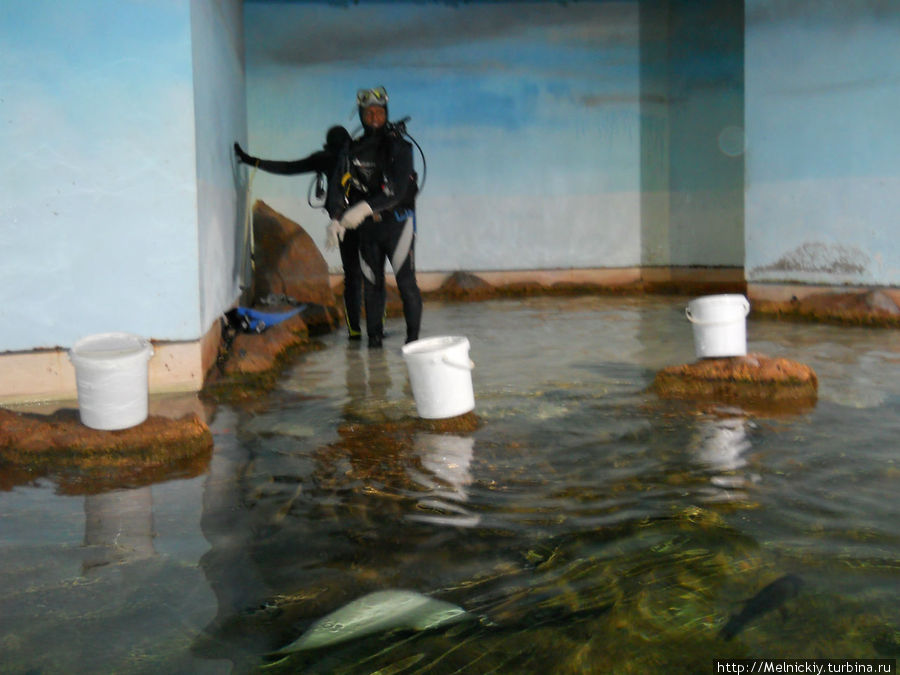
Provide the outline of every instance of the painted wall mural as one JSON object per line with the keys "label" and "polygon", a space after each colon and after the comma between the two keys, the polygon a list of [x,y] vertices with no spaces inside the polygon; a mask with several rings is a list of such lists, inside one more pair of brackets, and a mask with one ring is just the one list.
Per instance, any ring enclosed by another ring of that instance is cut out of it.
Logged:
{"label": "painted wall mural", "polygon": [[900,129],[895,120],[900,103],[900,6],[886,2],[852,3],[797,3],[769,0],[747,0],[747,98],[746,113],[748,137],[746,200],[747,237],[746,274],[749,281],[895,285],[900,284],[900,248],[896,235],[897,214],[900,210]]}
{"label": "painted wall mural", "polygon": [[[408,129],[424,149],[427,162],[426,183],[418,204],[418,270],[470,270],[628,266],[640,264],[640,120],[637,3],[565,3],[379,4],[245,3],[249,142],[251,154],[274,159],[297,159],[322,146],[326,128],[339,123],[359,131],[354,98],[358,87],[384,85],[388,88],[390,118],[411,117]],[[308,178],[260,175],[254,179],[254,194],[322,238],[326,215],[307,206]],[[337,268],[336,254],[328,261]]]}

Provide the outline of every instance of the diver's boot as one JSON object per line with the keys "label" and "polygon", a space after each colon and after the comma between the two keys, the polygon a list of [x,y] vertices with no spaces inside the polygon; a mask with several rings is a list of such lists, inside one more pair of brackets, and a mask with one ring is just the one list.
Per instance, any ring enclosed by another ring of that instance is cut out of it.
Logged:
{"label": "diver's boot", "polygon": [[381,348],[383,341],[383,335],[370,335],[368,338],[368,346],[371,350],[371,348]]}

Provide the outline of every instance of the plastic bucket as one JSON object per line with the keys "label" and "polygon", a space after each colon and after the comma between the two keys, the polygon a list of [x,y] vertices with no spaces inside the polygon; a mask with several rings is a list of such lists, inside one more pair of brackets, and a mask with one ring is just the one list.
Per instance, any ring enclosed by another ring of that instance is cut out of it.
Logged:
{"label": "plastic bucket", "polygon": [[144,422],[148,414],[148,364],[154,350],[147,339],[127,333],[102,333],[81,338],[69,351],[69,357],[75,368],[80,419],[84,425],[94,429],[111,430],[128,428]]}
{"label": "plastic bucket", "polygon": [[746,354],[746,317],[749,313],[750,305],[746,297],[739,294],[725,294],[700,297],[691,301],[685,310],[688,320],[692,323],[696,354],[697,358],[709,358],[742,356]]}
{"label": "plastic bucket", "polygon": [[474,364],[468,357],[470,345],[467,338],[455,336],[441,336],[417,340],[403,346],[402,353],[408,369],[411,387],[419,416],[426,419],[437,419],[453,417],[472,411],[475,406],[471,374]]}

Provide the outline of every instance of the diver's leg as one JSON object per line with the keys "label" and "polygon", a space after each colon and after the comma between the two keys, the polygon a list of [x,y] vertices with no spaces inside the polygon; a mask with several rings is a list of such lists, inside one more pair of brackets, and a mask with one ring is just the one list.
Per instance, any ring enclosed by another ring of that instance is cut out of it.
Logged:
{"label": "diver's leg", "polygon": [[397,222],[392,228],[391,255],[390,259],[403,307],[407,333],[406,338],[407,343],[418,339],[421,322],[422,310],[422,301],[415,274],[414,257],[415,236],[413,218],[409,217],[405,221]]}
{"label": "diver's leg", "polygon": [[380,347],[383,339],[384,315],[386,299],[384,271],[384,265],[385,255],[380,243],[376,238],[375,228],[373,224],[366,223],[360,227],[359,257],[361,269],[364,281],[364,298],[366,314],[366,330],[370,347]]}
{"label": "diver's leg", "polygon": [[360,339],[361,335],[360,321],[361,317],[362,289],[363,277],[360,265],[359,246],[359,230],[347,230],[340,244],[340,251],[344,275],[344,290],[343,295],[346,321],[350,339]]}

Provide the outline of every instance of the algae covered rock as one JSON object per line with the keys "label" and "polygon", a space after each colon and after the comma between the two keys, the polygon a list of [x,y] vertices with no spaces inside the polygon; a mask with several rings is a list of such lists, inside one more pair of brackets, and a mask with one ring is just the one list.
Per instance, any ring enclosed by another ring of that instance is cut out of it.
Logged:
{"label": "algae covered rock", "polygon": [[149,484],[174,475],[185,476],[198,475],[207,469],[213,446],[212,435],[206,423],[194,412],[177,419],[152,415],[139,425],[126,429],[111,431],[94,430],[83,425],[76,409],[62,409],[50,415],[17,412],[0,408],[0,486],[9,487],[43,475],[54,475],[59,481],[62,492],[70,494],[90,494],[126,484],[131,487]]}
{"label": "algae covered rock", "polygon": [[813,406],[817,400],[818,382],[816,374],[809,366],[786,359],[769,357],[758,352],[744,356],[701,360],[694,363],[667,367],[657,373],[652,388],[662,398],[674,399],[711,400],[717,402],[769,405]]}
{"label": "algae covered rock", "polygon": [[782,318],[792,318],[848,325],[859,325],[877,327],[900,327],[900,308],[895,300],[896,292],[876,289],[849,292],[832,292],[811,294],[802,298],[794,297],[787,301],[761,300],[754,302],[754,313]]}

